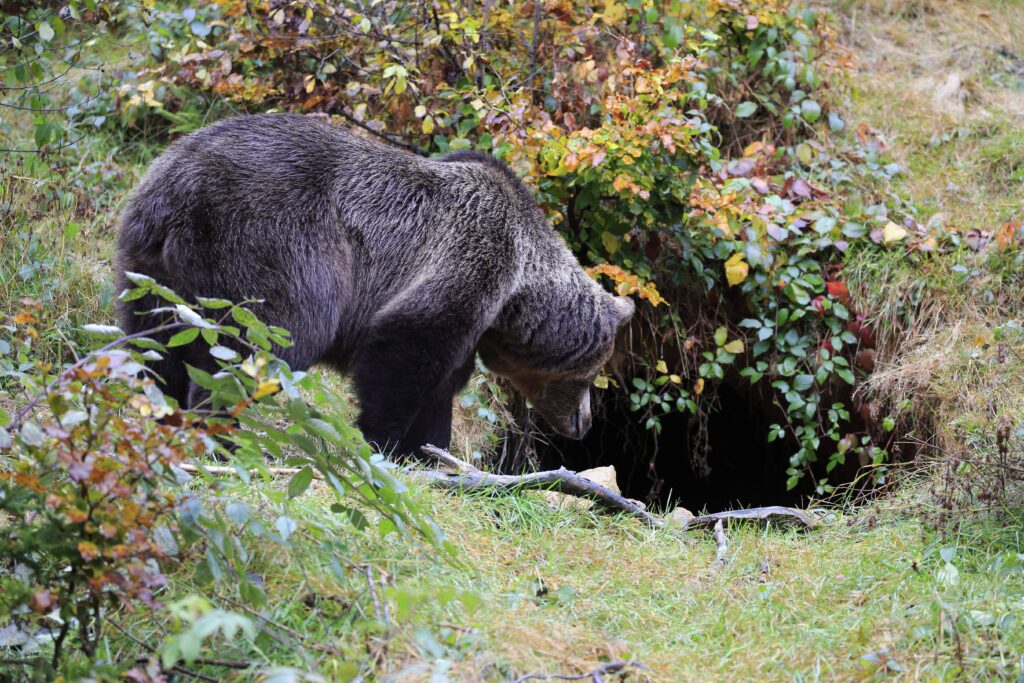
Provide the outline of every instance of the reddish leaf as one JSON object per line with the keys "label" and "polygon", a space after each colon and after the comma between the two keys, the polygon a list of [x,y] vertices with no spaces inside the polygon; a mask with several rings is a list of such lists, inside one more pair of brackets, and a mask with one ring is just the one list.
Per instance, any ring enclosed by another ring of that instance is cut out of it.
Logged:
{"label": "reddish leaf", "polygon": [[850,293],[846,284],[842,282],[833,280],[833,281],[826,281],[826,288],[828,295],[843,303],[844,305],[850,303]]}

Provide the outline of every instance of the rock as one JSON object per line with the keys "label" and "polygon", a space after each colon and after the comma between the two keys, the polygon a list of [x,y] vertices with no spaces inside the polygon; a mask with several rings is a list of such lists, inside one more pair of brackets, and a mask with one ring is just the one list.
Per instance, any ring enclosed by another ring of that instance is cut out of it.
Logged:
{"label": "rock", "polygon": [[695,517],[692,512],[685,508],[677,505],[666,518],[670,522],[682,526],[686,526]]}
{"label": "rock", "polygon": [[959,74],[951,73],[936,87],[932,95],[932,103],[936,110],[958,118],[964,117],[966,110],[966,105],[969,94]]}
{"label": "rock", "polygon": [[[622,493],[618,486],[616,472],[614,466],[594,468],[578,472],[578,475],[602,486],[618,494]],[[589,510],[593,505],[593,501],[552,491],[543,491],[543,496],[552,507],[557,508],[566,507],[579,510]]]}

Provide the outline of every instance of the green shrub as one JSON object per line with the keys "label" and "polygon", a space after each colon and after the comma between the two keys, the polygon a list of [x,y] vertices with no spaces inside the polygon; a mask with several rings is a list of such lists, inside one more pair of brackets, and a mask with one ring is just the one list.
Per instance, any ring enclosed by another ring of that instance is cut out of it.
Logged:
{"label": "green shrub", "polygon": [[[0,341],[0,386],[29,397],[14,415],[0,410],[0,511],[4,520],[0,528],[0,621],[16,623],[24,633],[52,627],[55,635],[50,663],[39,662],[40,671],[57,671],[71,642],[88,658],[96,658],[107,608],[139,602],[152,608],[158,604],[170,547],[177,555],[192,547],[203,548],[200,572],[212,581],[232,581],[242,599],[258,605],[263,599],[262,588],[246,572],[249,559],[238,522],[242,513],[182,484],[183,467],[232,443],[231,463],[243,481],[267,473],[266,452],[296,468],[279,503],[281,511],[271,529],[259,528],[286,544],[298,525],[287,513],[287,501],[302,495],[317,476],[338,496],[333,511],[348,516],[359,530],[370,525],[383,535],[396,532],[445,554],[447,546],[437,525],[422,515],[384,461],[340,415],[340,400],[318,374],[293,372],[270,352],[273,345],[288,346],[287,331],[266,326],[243,306],[219,300],[204,300],[198,309],[147,277],[131,276],[136,286],[123,296],[157,295],[166,301],[167,322],[149,331],[128,336],[115,327],[92,325],[84,330],[106,342],[63,370],[33,360],[36,312],[31,306],[15,315]],[[219,411],[184,412],[165,396],[143,365],[175,345],[206,342],[221,369],[213,375],[191,368],[193,379],[211,392],[211,405]],[[228,409],[245,428],[240,430],[218,415]],[[195,658],[195,649],[180,645],[177,656]],[[165,347],[153,338],[173,333]]]}

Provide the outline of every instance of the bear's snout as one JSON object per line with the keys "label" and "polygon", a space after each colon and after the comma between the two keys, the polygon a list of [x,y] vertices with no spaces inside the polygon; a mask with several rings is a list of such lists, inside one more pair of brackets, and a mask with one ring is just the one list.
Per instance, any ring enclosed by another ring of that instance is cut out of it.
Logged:
{"label": "bear's snout", "polygon": [[576,439],[582,439],[589,430],[592,425],[592,416],[590,402],[590,396],[589,391],[585,394],[581,403],[573,415],[572,422],[574,433],[566,436]]}

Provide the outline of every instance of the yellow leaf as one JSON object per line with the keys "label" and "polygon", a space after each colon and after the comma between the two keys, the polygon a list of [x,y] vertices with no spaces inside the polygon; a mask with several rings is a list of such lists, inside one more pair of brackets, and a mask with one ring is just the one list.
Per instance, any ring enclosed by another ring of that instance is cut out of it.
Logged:
{"label": "yellow leaf", "polygon": [[694,394],[699,395],[703,393],[705,382],[703,378],[699,378],[696,382],[694,386]]}
{"label": "yellow leaf", "polygon": [[30,312],[23,310],[16,314],[13,319],[16,325],[24,325],[37,322],[37,317]]}
{"label": "yellow leaf", "polygon": [[682,380],[680,376],[675,374],[673,374],[669,376],[669,380],[674,384],[680,384]]}
{"label": "yellow leaf", "polygon": [[749,265],[743,261],[743,253],[736,253],[725,262],[725,271],[728,283],[731,287],[743,282],[747,277],[749,270]]}
{"label": "yellow leaf", "polygon": [[626,174],[618,174],[613,182],[613,187],[618,193],[630,186],[633,182],[630,176]]}
{"label": "yellow leaf", "polygon": [[715,216],[715,221],[716,227],[722,231],[726,237],[732,237],[732,230],[729,224],[727,215],[723,213],[717,213]]}
{"label": "yellow leaf", "polygon": [[626,15],[627,10],[625,6],[620,4],[614,0],[605,0],[603,10],[601,14],[607,24],[615,24],[621,21]]}
{"label": "yellow leaf", "polygon": [[905,228],[891,221],[886,224],[883,230],[883,242],[886,243],[896,242],[905,239],[908,233]]}
{"label": "yellow leaf", "polygon": [[593,384],[596,388],[603,389],[607,389],[609,385],[609,380],[608,376],[604,375],[599,375],[594,380]]}
{"label": "yellow leaf", "polygon": [[276,378],[267,378],[259,381],[256,390],[253,395],[253,399],[258,399],[275,393],[280,390],[280,381]]}
{"label": "yellow leaf", "polygon": [[609,254],[614,254],[619,250],[620,242],[616,236],[606,231],[601,234],[601,240],[603,245]]}
{"label": "yellow leaf", "polygon": [[743,151],[743,157],[751,157],[759,152],[764,149],[764,143],[760,141],[755,141],[746,147]]}
{"label": "yellow leaf", "polygon": [[257,366],[253,363],[251,359],[246,359],[241,365],[241,369],[244,373],[250,377],[254,378],[257,376],[258,372]]}
{"label": "yellow leaf", "polygon": [[470,104],[474,110],[478,111],[484,107],[485,105],[481,99],[477,98],[470,102]]}
{"label": "yellow leaf", "polygon": [[740,339],[737,339],[730,342],[723,347],[726,352],[736,355],[740,354],[744,352],[745,348],[744,342]]}
{"label": "yellow leaf", "polygon": [[659,360],[656,365],[656,370],[660,373],[665,375],[668,371],[666,362],[663,360]]}
{"label": "yellow leaf", "polygon": [[414,110],[414,115],[418,118],[423,118],[426,114],[426,107],[423,105],[417,105]]}
{"label": "yellow leaf", "polygon": [[432,133],[434,129],[434,121],[432,116],[427,116],[423,119],[422,128],[423,133],[428,135]]}

